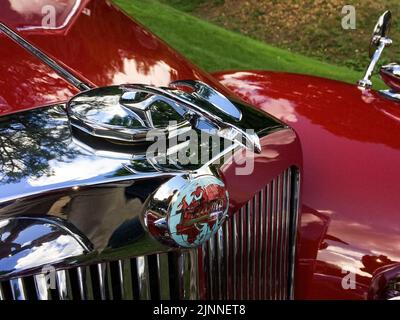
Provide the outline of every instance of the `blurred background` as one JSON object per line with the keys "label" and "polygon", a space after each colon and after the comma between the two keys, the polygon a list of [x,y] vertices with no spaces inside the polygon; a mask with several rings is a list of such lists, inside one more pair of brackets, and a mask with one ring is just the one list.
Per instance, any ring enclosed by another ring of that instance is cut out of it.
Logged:
{"label": "blurred background", "polygon": [[[400,0],[360,0],[356,1],[324,0],[147,0],[113,0],[137,20],[146,26],[177,50],[207,71],[234,69],[262,69],[304,73],[336,79],[354,83],[360,78],[369,61],[368,48],[372,30],[380,14],[389,9],[393,15],[391,37],[395,44],[384,51],[380,64],[398,61],[400,50]],[[355,12],[355,28],[345,29],[341,26],[345,15],[342,11],[344,5],[353,5]],[[375,87],[381,87],[383,83],[375,79]]]}

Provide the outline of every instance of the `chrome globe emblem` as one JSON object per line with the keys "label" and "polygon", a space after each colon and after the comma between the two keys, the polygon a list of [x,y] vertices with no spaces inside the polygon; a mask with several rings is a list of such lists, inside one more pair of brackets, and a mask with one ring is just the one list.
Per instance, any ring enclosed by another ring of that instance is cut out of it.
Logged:
{"label": "chrome globe emblem", "polygon": [[193,248],[201,245],[210,239],[218,230],[224,221],[228,212],[229,198],[228,193],[223,182],[219,179],[211,175],[206,175],[191,179],[186,179],[183,177],[175,177],[159,188],[149,202],[144,214],[144,222],[150,233],[157,239],[163,243],[174,247]]}

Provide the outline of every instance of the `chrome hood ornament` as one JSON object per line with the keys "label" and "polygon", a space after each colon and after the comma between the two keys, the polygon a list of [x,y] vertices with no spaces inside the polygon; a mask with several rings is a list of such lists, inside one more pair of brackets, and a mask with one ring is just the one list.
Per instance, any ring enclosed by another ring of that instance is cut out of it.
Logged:
{"label": "chrome hood ornament", "polygon": [[67,109],[71,125],[77,129],[96,137],[133,144],[146,142],[153,135],[161,131],[166,133],[180,128],[201,127],[201,123],[206,123],[207,130],[212,130],[220,137],[233,141],[258,153],[261,149],[259,137],[253,132],[248,132],[238,126],[242,117],[241,110],[226,97],[208,85],[199,81],[188,80],[171,83],[169,88],[162,88],[140,84],[133,84],[92,89],[81,93],[71,99],[67,105]]}

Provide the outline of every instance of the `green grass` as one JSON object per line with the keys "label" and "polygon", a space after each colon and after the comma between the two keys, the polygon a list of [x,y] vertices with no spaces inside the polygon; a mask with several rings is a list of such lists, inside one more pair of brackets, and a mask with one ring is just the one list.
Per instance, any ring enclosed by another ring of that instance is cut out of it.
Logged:
{"label": "green grass", "polygon": [[[271,46],[264,43],[214,25],[154,0],[115,0],[113,1],[134,18],[140,22],[178,51],[199,66],[209,72],[224,70],[257,69],[282,71],[314,75],[355,83],[361,76],[360,72],[356,72],[348,68],[325,63],[308,57]],[[376,87],[382,87],[382,81],[375,79]]]}
{"label": "green grass", "polygon": [[187,12],[193,12],[200,4],[204,2],[204,0],[159,0],[159,2],[168,4],[169,5],[179,10]]}

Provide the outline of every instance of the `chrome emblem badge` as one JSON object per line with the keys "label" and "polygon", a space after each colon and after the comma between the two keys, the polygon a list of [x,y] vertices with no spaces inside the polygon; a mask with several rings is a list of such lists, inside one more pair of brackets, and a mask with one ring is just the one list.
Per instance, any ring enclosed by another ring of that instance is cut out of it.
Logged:
{"label": "chrome emblem badge", "polygon": [[171,246],[189,248],[200,246],[211,238],[218,230],[227,217],[229,201],[228,193],[223,182],[219,179],[211,175],[204,175],[196,178],[187,180],[183,177],[175,177],[159,188],[149,202],[144,215],[144,221],[150,233],[156,238],[163,243]]}

